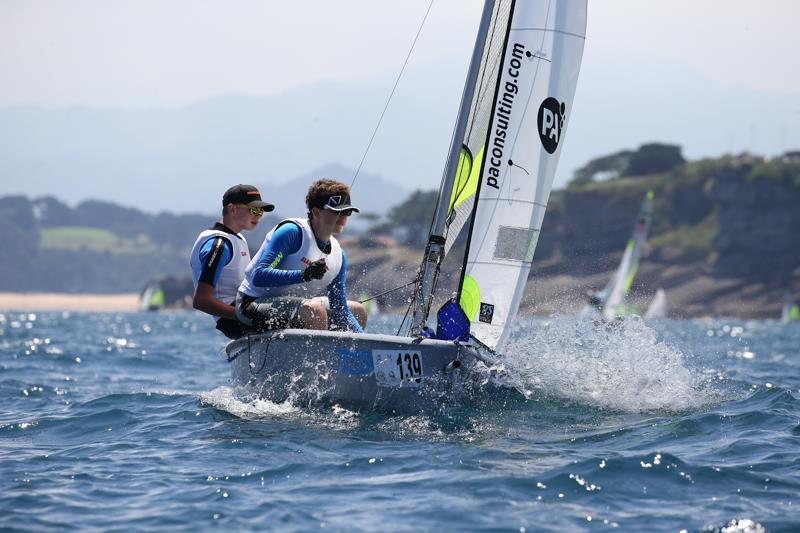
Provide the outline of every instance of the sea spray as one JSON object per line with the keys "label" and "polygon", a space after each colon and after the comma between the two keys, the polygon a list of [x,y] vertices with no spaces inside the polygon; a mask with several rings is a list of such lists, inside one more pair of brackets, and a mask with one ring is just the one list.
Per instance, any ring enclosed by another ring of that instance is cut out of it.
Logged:
{"label": "sea spray", "polygon": [[241,418],[250,419],[285,415],[299,412],[300,408],[291,404],[290,402],[276,403],[261,399],[252,395],[243,394],[235,389],[227,386],[223,386],[200,394],[200,398],[202,403]]}
{"label": "sea spray", "polygon": [[353,429],[359,425],[358,414],[354,412],[337,405],[327,406],[321,406],[317,409],[312,409],[301,407],[291,400],[278,403],[260,398],[258,394],[253,391],[234,387],[222,386],[200,394],[200,399],[203,404],[228,413],[238,418],[255,421],[282,421],[294,423],[302,422],[311,427],[339,430]]}
{"label": "sea spray", "polygon": [[497,374],[495,381],[502,385],[514,387],[527,397],[538,395],[552,396],[599,407],[630,412],[681,411],[709,402],[694,374],[686,365],[684,357],[680,350],[658,339],[657,332],[635,316],[609,324],[588,319],[565,316],[554,316],[547,320],[525,321],[516,329],[504,351],[504,371]]}

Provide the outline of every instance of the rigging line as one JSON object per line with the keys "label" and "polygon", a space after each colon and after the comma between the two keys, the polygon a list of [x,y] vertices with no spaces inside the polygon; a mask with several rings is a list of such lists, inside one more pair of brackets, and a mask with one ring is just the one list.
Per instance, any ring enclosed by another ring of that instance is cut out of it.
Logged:
{"label": "rigging line", "polygon": [[411,304],[409,304],[404,315],[399,327],[398,328],[396,335],[399,336],[404,326],[406,320],[411,309]]}
{"label": "rigging line", "polygon": [[421,264],[418,271],[416,276],[413,282],[415,285],[414,289],[413,296],[409,301],[407,308],[399,327],[398,328],[397,335],[400,335],[400,331],[402,330],[406,320],[416,300],[419,289],[420,291],[419,285],[421,282],[422,275],[423,265]]}
{"label": "rigging line", "polygon": [[412,43],[401,69],[399,73],[374,130],[351,182],[350,187],[352,189],[376,135],[393,96],[409,60],[419,36],[426,21],[435,0],[430,0],[429,5]]}
{"label": "rigging line", "polygon": [[415,279],[405,284],[383,292],[369,297],[363,300],[360,300],[360,303],[364,303],[374,299],[404,288],[415,283],[416,283],[416,279]]}
{"label": "rigging line", "polygon": [[424,262],[422,262],[418,268],[415,278],[414,282],[414,286],[412,296],[409,300],[407,310],[402,322],[401,323],[401,327],[403,326],[406,317],[410,311],[414,307],[418,297],[421,290],[421,280],[423,276]]}

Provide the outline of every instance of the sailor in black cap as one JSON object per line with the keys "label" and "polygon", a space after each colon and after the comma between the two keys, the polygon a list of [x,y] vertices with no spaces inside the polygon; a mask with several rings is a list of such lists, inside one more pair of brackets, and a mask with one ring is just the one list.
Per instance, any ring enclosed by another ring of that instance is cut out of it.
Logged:
{"label": "sailor in black cap", "polygon": [[214,316],[217,321],[217,328],[230,338],[235,338],[245,333],[236,316],[234,304],[238,288],[244,277],[245,269],[250,261],[248,245],[241,231],[254,229],[264,213],[274,210],[274,205],[263,201],[257,188],[251,185],[238,184],[230,188],[224,193],[222,201],[222,218],[212,227],[200,233],[192,249],[190,261],[194,286],[193,307]]}
{"label": "sailor in black cap", "polygon": [[331,179],[321,179],[312,184],[306,197],[308,217],[287,219],[281,222],[268,233],[260,249],[247,268],[237,298],[236,308],[238,317],[244,324],[260,329],[296,328],[317,329],[336,329],[361,332],[366,325],[367,313],[363,305],[354,301],[347,301],[346,283],[347,256],[333,235],[343,232],[350,215],[360,210],[351,203],[349,186]]}

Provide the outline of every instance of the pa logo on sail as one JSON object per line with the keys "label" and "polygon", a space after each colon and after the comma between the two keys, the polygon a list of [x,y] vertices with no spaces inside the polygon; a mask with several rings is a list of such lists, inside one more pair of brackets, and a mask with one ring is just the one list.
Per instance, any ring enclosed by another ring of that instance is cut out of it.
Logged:
{"label": "pa logo on sail", "polygon": [[552,97],[548,97],[542,103],[538,112],[538,131],[543,146],[548,153],[552,154],[557,149],[564,123],[565,113],[565,104]]}

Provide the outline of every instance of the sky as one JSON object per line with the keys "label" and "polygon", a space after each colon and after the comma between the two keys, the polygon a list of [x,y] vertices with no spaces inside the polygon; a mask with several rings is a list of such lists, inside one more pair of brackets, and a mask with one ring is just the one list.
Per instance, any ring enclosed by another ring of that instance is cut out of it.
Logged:
{"label": "sky", "polygon": [[[369,96],[326,102],[327,107],[347,106],[345,115],[354,118],[337,123],[340,139],[331,153],[317,147],[255,163],[262,168],[237,167],[237,172],[269,175],[285,182],[328,162],[357,167],[430,1],[426,0],[249,1],[155,0],[0,0],[0,111],[35,110],[51,114],[105,112],[173,114],[216,98],[263,98],[295,104],[292,95],[308,94],[317,99],[311,88],[333,83],[352,96],[364,89]],[[555,186],[565,186],[573,170],[594,157],[653,141],[681,143],[687,158],[712,157],[743,150],[771,156],[800,147],[800,70],[798,64],[800,3],[789,0],[589,0],[587,36],[582,68]],[[481,0],[435,0],[363,168],[408,187],[434,188],[426,176],[441,172],[482,5]],[[0,151],[0,193],[56,191],[65,184],[49,184],[46,177],[27,175],[30,161],[16,157],[26,151],[75,166],[72,176],[97,164],[87,156],[66,157],[70,139],[32,138],[14,140],[14,153]],[[412,128],[420,124],[420,134],[407,135],[408,149],[398,150],[392,128]],[[72,202],[105,193],[82,188],[79,181],[70,184]],[[301,145],[307,131],[295,127],[286,143]],[[77,118],[74,128],[79,131],[87,121]],[[177,169],[168,179],[184,179]],[[112,130],[96,134],[112,138]]]}

